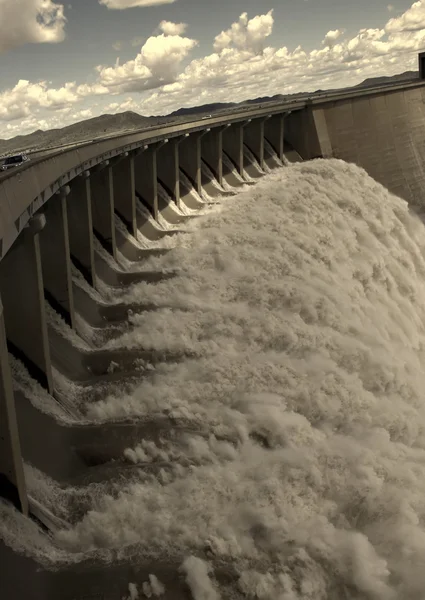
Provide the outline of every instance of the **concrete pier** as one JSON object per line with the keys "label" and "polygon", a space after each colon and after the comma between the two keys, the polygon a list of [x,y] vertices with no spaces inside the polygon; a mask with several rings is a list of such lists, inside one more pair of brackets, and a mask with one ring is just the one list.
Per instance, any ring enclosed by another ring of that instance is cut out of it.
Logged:
{"label": "concrete pier", "polygon": [[201,194],[202,189],[201,172],[201,145],[202,133],[195,133],[183,139],[179,146],[179,165],[192,184],[197,193]]}
{"label": "concrete pier", "polygon": [[244,129],[244,142],[250,150],[258,162],[261,169],[264,169],[264,141],[265,119],[253,119]]}
{"label": "concrete pier", "polygon": [[28,501],[22,459],[13,388],[9,362],[2,302],[0,298],[0,495],[13,503],[23,514],[28,515]]}
{"label": "concrete pier", "polygon": [[178,207],[180,203],[179,174],[179,143],[180,139],[173,139],[160,147],[157,152],[157,177],[160,182]]}
{"label": "concrete pier", "polygon": [[112,166],[113,177],[114,205],[115,210],[128,229],[131,234],[136,238],[137,234],[136,198],[135,193],[136,188],[135,177],[134,154],[130,154],[126,153],[126,157]]}
{"label": "concrete pier", "polygon": [[264,123],[264,136],[276,153],[280,161],[283,161],[284,153],[284,115],[275,115],[267,119]]}
{"label": "concrete pier", "polygon": [[[216,127],[205,133],[201,141],[201,157],[216,178],[218,183],[222,185],[223,170],[222,159],[222,140],[223,128],[219,127]],[[203,184],[205,188],[207,183],[206,181]]]}
{"label": "concrete pier", "polygon": [[139,199],[149,211],[156,221],[158,218],[158,197],[157,174],[157,151],[155,145],[153,145],[142,149],[134,154],[134,164],[135,186],[136,195]]}
{"label": "concrete pier", "polygon": [[[228,156],[234,164],[239,175],[243,178],[244,164],[243,150],[244,132],[244,126],[240,123],[235,123],[223,131],[223,150]],[[228,170],[227,167],[223,167],[223,173],[227,174]]]}
{"label": "concrete pier", "polygon": [[117,259],[117,252],[115,232],[114,190],[112,167],[107,160],[105,163],[92,171],[90,180],[91,184],[91,193],[93,224],[93,229],[104,247],[108,250],[115,259]]}
{"label": "concrete pier", "polygon": [[26,365],[29,371],[37,381],[51,393],[53,393],[53,384],[47,328],[41,255],[39,242],[38,223],[44,220],[40,218],[34,220],[34,229],[28,227],[18,240],[15,245],[0,263],[0,292],[3,302],[7,341],[12,344],[11,349]]}
{"label": "concrete pier", "polygon": [[90,178],[90,174],[87,170],[82,175],[75,178],[70,185],[70,193],[66,199],[68,220],[69,240],[71,257],[90,285],[96,288],[96,274],[94,256],[94,244]]}
{"label": "concrete pier", "polygon": [[43,273],[43,279],[46,296],[53,306],[71,327],[75,329],[75,316],[72,286],[72,281],[67,209],[66,197],[71,189],[67,186],[60,190],[59,194],[56,194],[46,206],[44,213],[46,218],[46,225],[40,233],[40,244]]}

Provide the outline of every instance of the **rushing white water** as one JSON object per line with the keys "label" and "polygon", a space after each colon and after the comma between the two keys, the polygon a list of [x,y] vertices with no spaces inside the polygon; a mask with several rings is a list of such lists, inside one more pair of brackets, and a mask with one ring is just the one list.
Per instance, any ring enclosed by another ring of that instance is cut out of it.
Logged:
{"label": "rushing white water", "polygon": [[[186,434],[172,442],[144,443],[125,451],[128,462],[159,465],[155,473],[123,488],[119,497],[105,496],[93,489],[90,512],[69,530],[59,532],[55,540],[61,549],[77,553],[93,549],[130,547],[143,558],[176,555],[193,563],[190,578],[192,592],[202,584],[212,598],[220,598],[220,590],[204,580],[208,569],[195,558],[207,551],[212,567],[217,560],[231,563],[238,576],[235,586],[245,597],[271,600],[423,600],[425,587],[425,274],[425,228],[403,201],[392,195],[360,169],[337,160],[317,160],[272,172],[255,186],[224,202],[226,208],[198,219],[168,255],[150,260],[151,267],[180,267],[179,277],[154,285],[141,284],[133,289],[129,301],[173,302],[186,310],[165,310],[133,316],[134,330],[110,345],[191,351],[195,356],[179,364],[160,366],[129,396],[110,397],[87,408],[93,420],[112,420],[126,416],[167,415],[196,424],[210,436]],[[166,462],[173,466],[167,471],[160,467]]]}

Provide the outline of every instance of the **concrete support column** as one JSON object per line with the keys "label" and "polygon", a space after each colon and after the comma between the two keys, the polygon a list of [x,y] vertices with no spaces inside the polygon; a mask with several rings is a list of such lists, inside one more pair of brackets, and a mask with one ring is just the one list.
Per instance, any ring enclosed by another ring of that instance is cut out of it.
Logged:
{"label": "concrete support column", "polygon": [[53,384],[45,305],[39,234],[46,221],[44,215],[38,215],[31,220],[29,225],[21,235],[14,246],[0,263],[0,292],[3,301],[7,340],[13,345],[12,350],[25,362],[28,369],[44,388],[53,394]]}
{"label": "concrete support column", "polygon": [[421,80],[425,79],[425,52],[420,52],[418,56],[419,70],[419,77]]}
{"label": "concrete support column", "polygon": [[265,119],[262,118],[251,120],[244,129],[244,143],[254,155],[259,164],[260,168],[264,169],[264,139]]}
{"label": "concrete support column", "polygon": [[244,160],[243,159],[243,145],[244,125],[241,123],[236,123],[227,128],[223,132],[223,150],[229,157],[234,164],[239,175],[243,177]]}
{"label": "concrete support column", "polygon": [[28,515],[28,501],[24,475],[14,397],[11,374],[8,359],[8,352],[3,312],[3,306],[0,298],[0,494],[9,500],[26,515]]}
{"label": "concrete support column", "polygon": [[317,155],[324,158],[330,158],[333,156],[333,152],[332,145],[330,139],[327,124],[325,110],[320,108],[312,109],[312,118],[317,138],[318,146],[319,150]]}
{"label": "concrete support column", "polygon": [[135,187],[136,195],[139,199],[150,212],[154,219],[158,221],[158,196],[156,147],[154,145],[150,146],[146,146],[134,153],[134,165]]}
{"label": "concrete support column", "polygon": [[105,162],[92,170],[91,179],[91,193],[93,224],[93,230],[105,247],[116,260],[117,258],[117,251],[115,233],[114,189],[113,184],[113,176],[112,167],[107,160]]}
{"label": "concrete support column", "polygon": [[157,152],[157,175],[160,182],[177,206],[181,205],[180,204],[179,169],[179,139],[172,139]]}
{"label": "concrete support column", "polygon": [[42,261],[44,287],[46,296],[56,310],[62,315],[71,327],[75,329],[75,318],[73,294],[68,225],[67,205],[66,198],[70,191],[70,187],[66,186],[47,203],[44,213],[46,218],[46,224],[40,235],[40,245]]}
{"label": "concrete support column", "polygon": [[201,156],[217,180],[220,185],[222,185],[223,177],[222,155],[223,143],[222,137],[224,128],[219,128],[217,127],[207,131],[202,138],[201,147]]}
{"label": "concrete support column", "polygon": [[185,173],[191,182],[194,188],[200,196],[202,190],[201,169],[201,139],[204,134],[204,132],[192,133],[189,137],[183,139],[179,148],[179,163],[180,167]]}
{"label": "concrete support column", "polygon": [[80,176],[74,179],[71,183],[71,190],[69,195],[66,199],[68,220],[70,250],[71,256],[82,273],[90,285],[96,288],[96,275],[94,257],[93,223],[92,218],[91,196],[90,173],[87,171]]}
{"label": "concrete support column", "polygon": [[274,115],[269,118],[264,124],[264,136],[273,148],[277,155],[280,161],[283,161],[284,155],[284,115],[282,114],[280,115]]}
{"label": "concrete support column", "polygon": [[130,233],[135,237],[137,236],[136,199],[135,192],[136,188],[135,181],[135,172],[134,155],[129,155],[129,153],[125,153],[125,157],[114,165],[112,169],[113,173],[113,182],[114,204],[115,210],[127,227]]}

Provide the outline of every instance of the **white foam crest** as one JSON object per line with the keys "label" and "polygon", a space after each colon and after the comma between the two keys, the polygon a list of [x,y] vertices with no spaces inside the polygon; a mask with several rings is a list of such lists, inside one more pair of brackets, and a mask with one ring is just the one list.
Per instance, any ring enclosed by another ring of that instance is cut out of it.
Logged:
{"label": "white foam crest", "polygon": [[73,556],[53,544],[50,536],[39,528],[34,521],[26,517],[15,509],[7,502],[0,498],[0,538],[8,547],[21,554],[32,557],[36,556],[39,562],[51,565],[52,562],[63,563],[81,559],[80,555],[76,554]]}
{"label": "white foam crest", "polygon": [[71,423],[76,421],[74,411],[70,411],[64,407],[54,398],[34,379],[30,375],[21,361],[9,354],[9,360],[13,381],[13,388],[15,392],[20,392],[32,405],[43,413],[47,414],[62,422]]}
{"label": "white foam crest", "polygon": [[[130,347],[190,350],[196,357],[181,363],[158,366],[131,395],[117,394],[90,406],[89,417],[115,419],[127,416],[167,416],[209,429],[217,444],[190,435],[192,463],[172,477],[157,476],[128,484],[118,497],[104,496],[72,529],[60,532],[55,540],[71,552],[138,544],[141,559],[160,553],[198,556],[207,549],[213,560],[230,563],[239,575],[238,592],[263,599],[334,600],[350,596],[378,600],[417,600],[425,588],[425,405],[422,394],[425,387],[425,228],[409,211],[407,204],[391,194],[355,166],[336,160],[317,160],[274,172],[226,203],[226,209],[204,217],[184,238],[184,244],[155,261],[164,268],[180,267],[179,277],[153,285],[140,284],[131,292],[144,301],[177,301],[184,310],[134,315],[135,331],[119,339]],[[134,463],[166,460],[175,461],[176,446],[146,447],[142,443],[125,453]],[[224,435],[234,440],[225,453],[217,440]]]}
{"label": "white foam crest", "polygon": [[[105,302],[105,298],[94,288],[90,285],[79,271],[72,265],[71,270],[73,280],[73,284],[76,285],[86,292],[91,298],[98,302]],[[109,298],[108,301],[110,303],[119,303],[121,300],[114,298]]]}
{"label": "white foam crest", "polygon": [[210,578],[211,567],[206,562],[195,556],[189,556],[182,565],[182,570],[186,576],[186,581],[191,591],[193,600],[220,600],[220,596],[214,587]]}
{"label": "white foam crest", "polygon": [[95,252],[97,252],[100,257],[113,269],[119,271],[124,271],[121,267],[110,253],[105,249],[97,238],[94,238],[94,246]]}
{"label": "white foam crest", "polygon": [[65,321],[60,314],[55,311],[46,301],[45,306],[46,314],[48,325],[52,327],[61,335],[72,343],[76,347],[85,350],[90,350],[90,345],[71,328]]}

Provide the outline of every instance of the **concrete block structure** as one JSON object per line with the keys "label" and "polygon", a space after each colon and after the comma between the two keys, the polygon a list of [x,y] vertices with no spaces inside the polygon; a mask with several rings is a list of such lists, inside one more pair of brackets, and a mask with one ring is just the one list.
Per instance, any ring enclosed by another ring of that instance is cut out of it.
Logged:
{"label": "concrete block structure", "polygon": [[[145,351],[104,348],[104,344],[130,327],[129,315],[158,308],[142,302],[136,305],[116,299],[117,288],[126,288],[137,282],[157,283],[175,274],[139,267],[148,257],[162,255],[167,249],[146,245],[174,234],[205,203],[220,196],[235,194],[240,187],[261,177],[267,168],[283,168],[290,161],[335,157],[363,166],[371,176],[419,210],[424,207],[425,171],[425,53],[419,55],[420,79],[381,87],[318,94],[281,103],[245,106],[231,113],[109,137],[74,148],[51,151],[0,177],[0,494],[23,513],[23,518],[35,519],[53,532],[58,520],[28,495],[24,466],[26,462],[66,484],[84,480],[90,467],[113,463],[142,434],[138,423],[105,426],[84,422],[69,426],[38,410],[30,400],[35,385],[70,418],[75,416],[71,395],[64,392],[64,380],[87,399],[106,397],[109,387],[138,375],[142,361],[154,363],[160,359]],[[72,565],[53,574],[0,542],[0,564],[5,565],[4,598],[16,600],[24,597],[22,577],[26,582],[25,600],[69,600],[90,595],[90,589],[109,598],[117,581],[129,581],[129,565],[104,567],[94,559],[90,564]],[[11,363],[18,360],[34,385],[16,387]],[[74,335],[65,339],[51,315],[54,310]],[[49,453],[44,446],[47,440],[54,440],[56,451]],[[86,334],[89,328],[96,330],[96,339]],[[170,579],[178,586],[178,576]]]}

